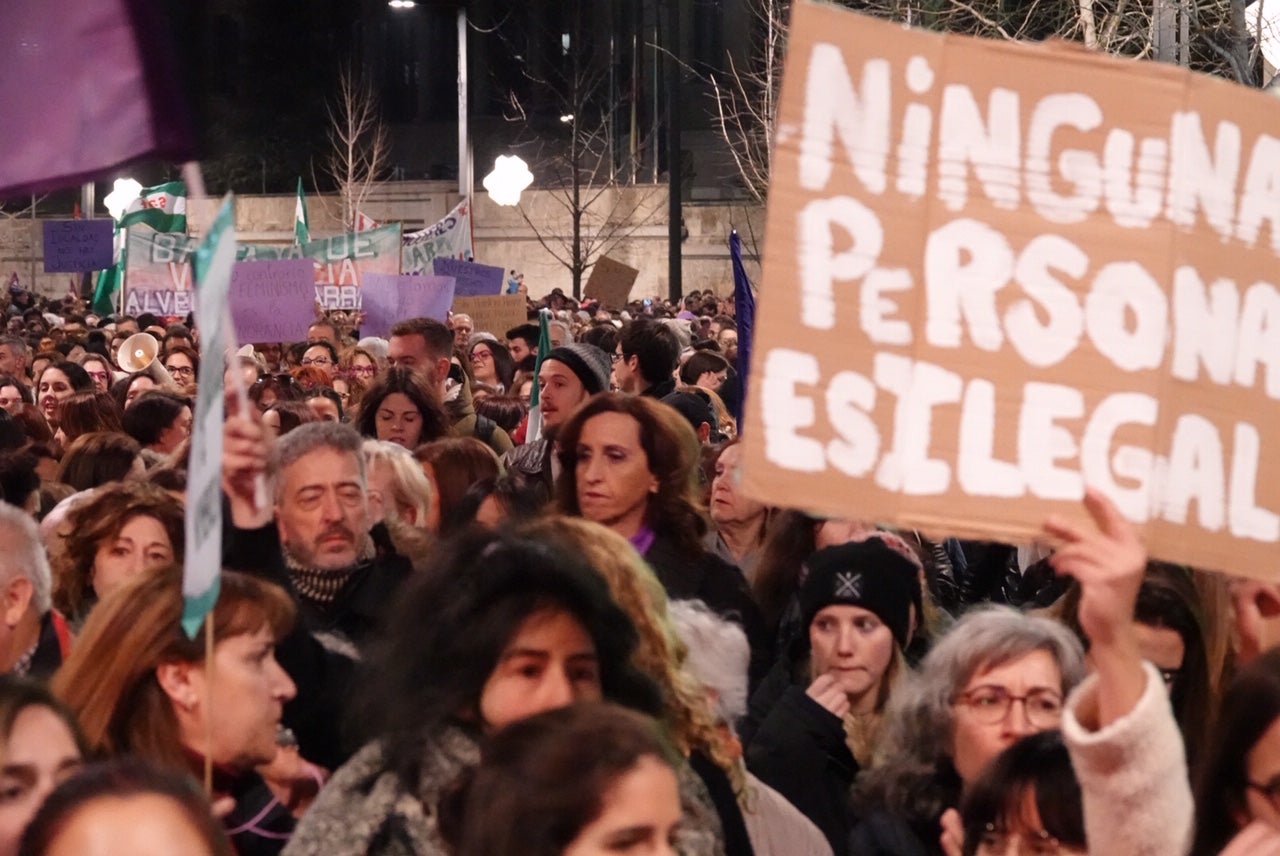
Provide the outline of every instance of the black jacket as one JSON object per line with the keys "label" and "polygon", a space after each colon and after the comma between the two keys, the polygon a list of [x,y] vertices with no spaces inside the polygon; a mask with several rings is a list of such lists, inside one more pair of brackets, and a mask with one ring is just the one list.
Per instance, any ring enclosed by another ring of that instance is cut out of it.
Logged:
{"label": "black jacket", "polygon": [[683,550],[673,536],[659,533],[644,557],[664,587],[671,600],[700,599],[717,614],[742,626],[751,648],[750,685],[753,690],[763,679],[771,664],[770,640],[762,614],[752,598],[744,576],[739,569],[699,545],[694,552]]}
{"label": "black jacket", "polygon": [[850,791],[860,768],[847,746],[843,721],[808,696],[803,672],[807,660],[798,646],[793,646],[793,656],[780,658],[751,698],[748,714],[740,729],[748,769],[762,781],[779,792],[821,830],[837,856],[844,854],[854,819],[850,807]]}
{"label": "black jacket", "polygon": [[371,532],[380,552],[373,560],[362,565],[331,607],[323,610],[299,595],[288,574],[276,525],[272,522],[258,529],[244,530],[229,525],[224,527],[223,561],[225,567],[257,576],[279,585],[292,594],[298,606],[300,623],[312,633],[333,634],[344,637],[361,651],[383,627],[386,611],[393,602],[401,584],[412,572],[410,561],[392,551],[385,527],[378,523]]}

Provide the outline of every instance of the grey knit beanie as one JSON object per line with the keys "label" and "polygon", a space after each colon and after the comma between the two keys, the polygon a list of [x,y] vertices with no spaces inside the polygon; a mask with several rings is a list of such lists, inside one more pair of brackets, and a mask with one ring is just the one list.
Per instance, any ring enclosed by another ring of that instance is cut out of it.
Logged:
{"label": "grey knit beanie", "polygon": [[595,394],[609,389],[612,366],[611,358],[601,348],[585,343],[571,343],[551,350],[544,358],[560,362],[568,367],[579,379],[589,394]]}

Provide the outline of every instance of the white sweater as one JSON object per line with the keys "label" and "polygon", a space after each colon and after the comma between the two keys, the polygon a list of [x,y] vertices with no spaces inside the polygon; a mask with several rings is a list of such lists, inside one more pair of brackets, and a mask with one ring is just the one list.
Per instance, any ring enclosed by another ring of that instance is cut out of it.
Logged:
{"label": "white sweater", "polygon": [[1076,710],[1096,692],[1097,676],[1089,676],[1068,698],[1061,728],[1083,793],[1084,820],[1090,856],[1182,856],[1189,852],[1193,837],[1194,807],[1182,739],[1160,674],[1150,663],[1144,663],[1148,683],[1134,710],[1099,731],[1089,731],[1077,721]]}

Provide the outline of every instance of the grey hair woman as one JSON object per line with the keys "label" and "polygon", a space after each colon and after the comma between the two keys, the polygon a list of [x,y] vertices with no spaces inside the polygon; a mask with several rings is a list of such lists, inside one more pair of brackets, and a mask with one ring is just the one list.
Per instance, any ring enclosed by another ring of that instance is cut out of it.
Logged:
{"label": "grey hair woman", "polygon": [[885,714],[887,725],[873,767],[860,784],[858,793],[863,822],[853,835],[853,852],[872,854],[896,852],[938,853],[939,825],[943,812],[958,805],[963,786],[973,780],[990,759],[1025,735],[1060,727],[1065,696],[1085,677],[1081,642],[1064,626],[1051,619],[1023,614],[1007,607],[992,607],[969,612],[942,638],[921,663],[918,671],[895,693]]}

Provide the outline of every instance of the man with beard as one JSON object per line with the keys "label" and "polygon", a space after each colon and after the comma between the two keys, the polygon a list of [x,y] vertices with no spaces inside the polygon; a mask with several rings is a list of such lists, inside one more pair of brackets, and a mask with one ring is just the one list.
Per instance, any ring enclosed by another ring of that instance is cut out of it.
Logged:
{"label": "man with beard", "polygon": [[[331,422],[306,423],[283,436],[269,449],[261,424],[241,418],[231,418],[224,430],[223,484],[231,514],[224,541],[224,566],[267,578],[291,592],[298,605],[300,622],[330,648],[357,654],[380,629],[384,610],[411,569],[407,559],[395,553],[383,527],[372,523],[367,497],[362,438],[350,427]],[[253,478],[265,468],[274,483],[274,504],[263,509],[255,508]]]}

